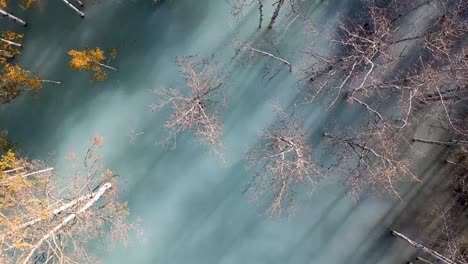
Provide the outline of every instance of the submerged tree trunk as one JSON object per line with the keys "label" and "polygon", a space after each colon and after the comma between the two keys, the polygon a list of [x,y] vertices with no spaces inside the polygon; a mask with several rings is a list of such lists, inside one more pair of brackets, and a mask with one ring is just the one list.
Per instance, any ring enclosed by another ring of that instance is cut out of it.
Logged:
{"label": "submerged tree trunk", "polygon": [[429,140],[418,138],[413,138],[413,141],[425,143],[439,145],[444,145],[448,146],[455,145],[468,146],[468,141],[461,140],[457,140],[443,141]]}
{"label": "submerged tree trunk", "polygon": [[391,231],[392,235],[396,236],[412,245],[413,246],[418,249],[420,249],[424,252],[430,255],[443,263],[448,264],[458,264],[447,257],[443,255],[416,242],[412,240],[400,233],[396,231],[393,230]]}
{"label": "submerged tree trunk", "polygon": [[72,5],[69,1],[65,0],[62,0],[65,4],[71,8],[82,17],[84,18],[85,16],[85,14],[79,10],[79,9]]}
{"label": "submerged tree trunk", "polygon": [[19,18],[7,12],[1,8],[0,9],[0,14],[9,18],[18,23],[24,25],[22,26],[27,26],[27,23]]}
{"label": "submerged tree trunk", "polygon": [[6,39],[0,38],[0,41],[2,41],[11,45],[18,46],[16,47],[21,47],[23,46],[19,43],[14,42]]}
{"label": "submerged tree trunk", "polygon": [[276,7],[273,15],[270,21],[269,26],[270,29],[273,28],[274,23],[275,23],[277,18],[279,15],[279,13],[285,1],[286,0],[279,0]]}
{"label": "submerged tree trunk", "polygon": [[259,17],[259,24],[258,28],[261,29],[263,21],[263,6],[264,8],[263,0],[258,0]]}

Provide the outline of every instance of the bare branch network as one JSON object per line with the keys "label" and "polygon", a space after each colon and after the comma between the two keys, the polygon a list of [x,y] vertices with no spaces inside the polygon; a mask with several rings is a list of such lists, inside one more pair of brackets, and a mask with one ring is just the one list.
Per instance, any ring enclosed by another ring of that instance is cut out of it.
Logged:
{"label": "bare branch network", "polygon": [[173,141],[173,147],[175,147],[176,136],[180,133],[186,131],[192,131],[201,144],[209,146],[211,152],[222,159],[223,156],[221,152],[222,145],[221,138],[223,132],[220,111],[225,106],[225,99],[222,92],[223,80],[222,76],[217,72],[216,63],[213,59],[206,59],[200,60],[198,56],[187,56],[183,57],[178,57],[176,61],[180,73],[186,84],[187,89],[183,90],[172,88],[159,87],[153,90],[158,97],[159,101],[150,106],[154,112],[166,106],[171,108],[172,112],[166,121],[164,125],[170,132],[169,141]]}
{"label": "bare branch network", "polygon": [[260,132],[260,141],[256,147],[246,154],[245,158],[247,166],[254,172],[258,172],[255,178],[255,182],[251,191],[255,200],[258,200],[273,193],[273,200],[268,210],[269,215],[279,214],[283,213],[284,209],[292,197],[295,184],[315,184],[322,175],[318,166],[313,160],[311,156],[312,147],[308,142],[309,136],[305,130],[303,122],[298,116],[286,114],[282,109],[276,107],[276,114],[278,118],[278,122],[268,129]]}

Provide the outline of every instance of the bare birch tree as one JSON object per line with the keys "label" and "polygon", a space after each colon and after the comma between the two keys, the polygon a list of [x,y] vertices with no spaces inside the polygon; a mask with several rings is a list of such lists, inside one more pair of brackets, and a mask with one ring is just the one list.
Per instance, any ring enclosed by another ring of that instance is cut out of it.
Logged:
{"label": "bare birch tree", "polygon": [[9,159],[9,164],[2,167],[0,187],[0,195],[3,199],[0,203],[0,242],[2,263],[96,263],[97,259],[87,250],[86,243],[91,240],[101,239],[104,245],[108,244],[113,241],[121,241],[126,245],[128,232],[137,226],[127,222],[128,209],[125,203],[120,202],[117,196],[115,175],[110,170],[103,170],[101,157],[97,153],[102,142],[102,137],[94,136],[92,145],[87,150],[83,165],[76,167],[70,171],[71,175],[64,180],[56,178],[53,174],[55,169],[45,167],[40,163],[23,159],[17,159],[12,152],[7,152],[2,159],[4,165],[5,158]]}
{"label": "bare birch tree", "polygon": [[225,99],[222,93],[223,78],[217,71],[216,62],[212,59],[206,59],[200,60],[198,56],[185,56],[176,58],[176,63],[182,78],[185,82],[187,88],[185,89],[158,87],[154,89],[154,93],[158,96],[159,101],[151,105],[151,110],[156,111],[163,107],[167,106],[171,108],[172,112],[166,121],[164,125],[170,132],[169,139],[174,141],[173,146],[175,148],[176,136],[183,131],[192,131],[201,144],[209,146],[211,151],[217,156],[223,159],[221,151],[222,146],[221,137],[223,133],[221,121],[220,111],[224,106]]}
{"label": "bare birch tree", "polygon": [[294,185],[304,185],[316,183],[322,175],[318,166],[314,161],[311,155],[312,147],[308,142],[309,136],[304,127],[303,121],[297,115],[289,115],[276,106],[276,112],[278,119],[276,123],[268,129],[260,132],[260,140],[256,147],[247,153],[245,158],[247,166],[256,174],[254,182],[251,190],[254,200],[258,200],[263,198],[272,196],[272,202],[268,209],[269,215],[280,214],[288,210],[295,191]]}

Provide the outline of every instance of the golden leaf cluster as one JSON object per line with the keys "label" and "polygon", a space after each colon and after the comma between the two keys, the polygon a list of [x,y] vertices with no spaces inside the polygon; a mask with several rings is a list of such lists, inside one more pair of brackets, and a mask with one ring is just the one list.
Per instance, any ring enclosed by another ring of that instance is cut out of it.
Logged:
{"label": "golden leaf cluster", "polygon": [[[99,82],[105,80],[108,76],[107,72],[103,69],[102,64],[106,58],[104,54],[104,51],[99,48],[93,49],[86,48],[82,51],[74,50],[70,50],[68,53],[72,58],[69,64],[72,69],[83,71],[89,71],[94,72],[93,81]],[[111,58],[115,57],[116,52],[111,52]]]}

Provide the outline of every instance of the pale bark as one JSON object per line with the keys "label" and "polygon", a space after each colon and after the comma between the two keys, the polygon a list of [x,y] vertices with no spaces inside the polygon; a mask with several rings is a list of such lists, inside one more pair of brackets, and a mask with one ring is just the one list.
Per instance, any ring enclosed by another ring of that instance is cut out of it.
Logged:
{"label": "pale bark", "polygon": [[[94,192],[83,195],[69,202],[64,204],[59,207],[52,210],[51,209],[51,214],[58,215],[65,210],[71,208],[80,202],[82,202],[91,198],[95,197],[99,194],[99,190],[98,192]],[[44,219],[39,217],[23,223],[16,227],[11,231],[6,234],[31,226],[43,220]]]}
{"label": "pale bark", "polygon": [[101,63],[97,62],[93,62],[96,63],[98,65],[112,70],[117,71],[117,69],[108,65]]}
{"label": "pale bark", "polygon": [[62,0],[64,3],[72,9],[78,14],[82,17],[85,17],[85,14],[82,12],[68,1],[66,0]]}
{"label": "pale bark", "polygon": [[16,168],[8,170],[3,171],[3,173],[8,173],[20,170],[24,168],[25,167],[19,167],[17,168]]}
{"label": "pale bark", "polygon": [[273,28],[274,23],[275,23],[283,4],[284,4],[285,0],[279,0],[276,7],[273,15],[270,21],[269,26],[270,29]]}
{"label": "pale bark", "polygon": [[62,84],[62,83],[58,81],[48,80],[41,80],[41,82],[46,83],[61,84]]}
{"label": "pale bark", "polygon": [[21,19],[7,12],[1,8],[0,9],[0,14],[3,16],[5,16],[20,24],[24,25],[22,26],[27,26],[27,23]]}
{"label": "pale bark", "polygon": [[78,216],[84,213],[93,205],[99,200],[104,193],[112,187],[111,183],[106,183],[102,186],[101,186],[94,196],[82,207],[75,213],[70,214],[62,220],[60,224],[57,225],[45,234],[32,248],[29,253],[21,263],[27,264],[28,262],[34,254],[37,249],[49,238],[54,236],[59,231],[66,226],[69,222],[73,220]]}
{"label": "pale bark", "polygon": [[[30,176],[36,175],[42,173],[48,172],[54,170],[54,168],[52,167],[45,169],[29,173],[20,175],[19,176],[23,178],[26,178]],[[0,183],[0,184],[4,184],[4,183],[8,182],[8,179],[5,180],[1,182]],[[10,172],[18,169],[14,169],[14,170],[7,171]],[[5,172],[7,172],[6,170]]]}
{"label": "pale bark", "polygon": [[404,235],[396,231],[392,230],[392,235],[396,236],[412,245],[413,246],[418,249],[420,249],[424,252],[439,260],[443,263],[448,264],[457,264],[456,262],[451,260],[447,257],[443,255],[416,242],[410,239]]}
{"label": "pale bark", "polygon": [[248,43],[241,43],[241,45],[245,47],[245,48],[257,53],[261,54],[262,56],[266,56],[274,59],[279,61],[284,64],[288,66],[290,72],[292,71],[292,67],[291,63],[284,59],[280,57],[274,55],[268,52],[261,50],[258,49],[254,47]]}
{"label": "pale bark", "polygon": [[74,0],[82,7],[83,7],[83,3],[79,0]]}
{"label": "pale bark", "polygon": [[14,42],[3,38],[0,38],[0,41],[2,41],[11,45],[13,45],[18,47],[22,47],[23,46],[19,43]]}

